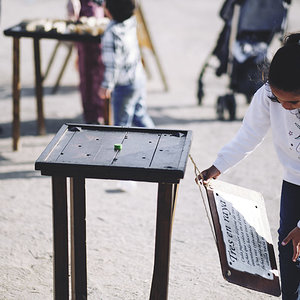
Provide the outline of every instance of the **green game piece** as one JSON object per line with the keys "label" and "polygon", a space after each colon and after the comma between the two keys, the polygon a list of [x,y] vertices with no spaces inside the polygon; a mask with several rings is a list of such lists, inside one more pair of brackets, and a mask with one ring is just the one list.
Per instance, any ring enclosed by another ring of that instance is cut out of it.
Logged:
{"label": "green game piece", "polygon": [[114,150],[122,150],[122,144],[114,144]]}

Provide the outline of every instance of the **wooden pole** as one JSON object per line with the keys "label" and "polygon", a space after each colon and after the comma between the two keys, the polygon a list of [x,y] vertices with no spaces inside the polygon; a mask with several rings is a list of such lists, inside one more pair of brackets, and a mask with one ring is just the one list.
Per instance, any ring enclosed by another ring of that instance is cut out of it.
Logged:
{"label": "wooden pole", "polygon": [[53,262],[54,292],[54,300],[64,300],[69,299],[69,284],[68,267],[69,269],[68,260],[68,226],[67,205],[67,201],[66,178],[59,176],[53,176],[52,179],[53,212],[53,248],[54,256]]}
{"label": "wooden pole", "polygon": [[41,64],[40,53],[39,38],[34,38],[34,51],[35,71],[35,86],[36,92],[37,112],[37,119],[38,133],[39,135],[43,135],[46,133],[45,126],[44,114],[43,105],[43,89],[42,85],[43,79],[41,73]]}
{"label": "wooden pole", "polygon": [[13,88],[12,86],[13,92],[13,124],[12,128],[13,144],[13,150],[16,151],[18,150],[20,134],[20,40],[18,37],[14,37],[13,40]]}
{"label": "wooden pole", "polygon": [[105,99],[104,106],[104,121],[105,125],[113,125],[112,122],[111,104],[111,98],[107,99]]}
{"label": "wooden pole", "polygon": [[65,70],[71,56],[73,48],[73,44],[72,43],[67,45],[68,49],[68,52],[62,67],[59,73],[58,77],[54,86],[52,90],[52,94],[55,94],[60,84],[60,82]]}
{"label": "wooden pole", "polygon": [[58,49],[61,43],[61,41],[58,41],[56,44],[49,61],[48,64],[47,68],[43,76],[43,82],[46,79],[49,73],[53,63]]}
{"label": "wooden pole", "polygon": [[150,296],[150,300],[167,300],[168,298],[169,265],[170,259],[171,239],[173,220],[175,209],[177,193],[177,184],[159,183],[158,190],[157,210],[156,231],[155,251],[154,266],[153,276],[151,289]]}
{"label": "wooden pole", "polygon": [[160,75],[166,92],[167,91],[169,90],[166,78],[161,65],[160,61],[156,52],[153,44],[151,38],[149,31],[147,27],[146,23],[142,10],[140,3],[138,6],[137,4],[137,8],[136,12],[138,20],[140,19],[141,24],[144,31],[145,37],[147,41],[148,46],[153,53],[154,56],[156,61],[157,66],[159,70]]}
{"label": "wooden pole", "polygon": [[71,216],[71,261],[72,295],[72,299],[77,300],[82,300],[87,299],[87,274],[86,251],[86,210],[85,187],[85,179],[78,177],[71,177],[70,180],[70,188]]}

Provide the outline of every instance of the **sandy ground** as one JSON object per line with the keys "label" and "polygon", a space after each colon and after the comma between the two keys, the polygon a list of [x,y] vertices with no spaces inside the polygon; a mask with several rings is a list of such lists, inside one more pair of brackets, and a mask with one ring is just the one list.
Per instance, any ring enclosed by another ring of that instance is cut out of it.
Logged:
{"label": "sandy ground", "polygon": [[[67,122],[82,122],[82,111],[79,94],[77,89],[78,77],[75,67],[75,51],[63,77],[61,87],[55,95],[50,93],[65,53],[65,48],[60,49],[56,64],[45,83],[45,106],[47,134],[43,136],[36,136],[36,113],[33,84],[34,78],[32,39],[21,39],[21,79],[22,89],[21,112],[21,149],[17,152],[12,151],[11,127],[12,115],[11,83],[12,73],[12,40],[0,33],[0,125],[3,130],[0,137],[0,299],[53,299],[52,268],[52,237],[51,180],[34,170],[34,162],[61,126]],[[196,92],[196,81],[205,58],[212,50],[222,26],[218,13],[223,1],[217,0],[206,1],[192,0],[143,0],[142,4],[150,32],[171,89],[165,94],[152,57],[147,55],[152,74],[148,87],[148,101],[149,111],[157,127],[193,130],[193,141],[191,153],[201,170],[208,167],[213,161],[220,147],[231,138],[239,127],[247,106],[244,97],[238,97],[238,120],[233,122],[216,121],[215,108],[216,97],[224,93],[227,78],[216,78],[212,70],[208,70],[205,79],[205,96],[202,107],[197,105]],[[117,182],[107,181],[87,180],[87,234],[88,256],[88,289],[89,299],[147,299],[150,291],[153,263],[157,184],[139,183],[134,192],[117,193]],[[195,184],[192,164],[188,162],[185,177],[180,186],[173,230],[169,285],[169,299],[175,300],[224,299],[272,299],[273,297],[227,283],[222,276],[217,252],[198,188]],[[281,177],[282,171],[274,152],[270,133],[257,151],[220,179],[261,192],[264,196],[273,240],[276,245]],[[27,18],[42,17],[65,17],[65,2],[58,0],[37,1],[33,0],[11,0],[2,2],[1,31]],[[289,16],[289,31],[300,29],[300,1],[294,1]],[[46,67],[48,59],[55,45],[54,41],[42,40],[42,67]],[[279,43],[275,42],[271,49],[271,55]]]}

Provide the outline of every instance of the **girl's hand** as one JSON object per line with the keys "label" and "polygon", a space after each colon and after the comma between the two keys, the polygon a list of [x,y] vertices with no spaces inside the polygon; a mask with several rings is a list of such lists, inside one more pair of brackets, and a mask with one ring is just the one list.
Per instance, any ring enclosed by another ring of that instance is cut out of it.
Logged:
{"label": "girl's hand", "polygon": [[282,241],[282,245],[284,246],[290,242],[291,240],[293,244],[293,255],[292,259],[295,263],[300,254],[300,228],[296,227],[287,235],[287,237]]}
{"label": "girl's hand", "polygon": [[202,176],[204,180],[203,184],[204,183],[205,184],[207,183],[209,179],[213,178],[216,179],[221,173],[213,164],[211,167],[201,172],[201,174],[194,180],[202,180]]}

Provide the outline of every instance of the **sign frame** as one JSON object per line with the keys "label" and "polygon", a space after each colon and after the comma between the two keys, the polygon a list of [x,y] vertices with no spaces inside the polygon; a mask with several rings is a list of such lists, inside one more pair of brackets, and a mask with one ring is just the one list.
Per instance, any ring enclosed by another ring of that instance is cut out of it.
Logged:
{"label": "sign frame", "polygon": [[[267,244],[271,268],[275,271],[273,274],[274,275],[272,280],[264,278],[264,277],[254,274],[237,270],[231,267],[228,262],[226,252],[226,247],[220,222],[215,198],[214,194],[214,190],[224,190],[231,193],[246,194],[251,196],[251,192],[254,196],[256,192],[217,180],[212,180],[209,184],[205,186],[207,197],[214,229],[217,247],[221,266],[222,274],[225,280],[229,282],[243,287],[275,296],[280,296],[281,294],[279,279],[274,249],[272,241],[268,241]],[[265,228],[269,231],[271,229]]]}

